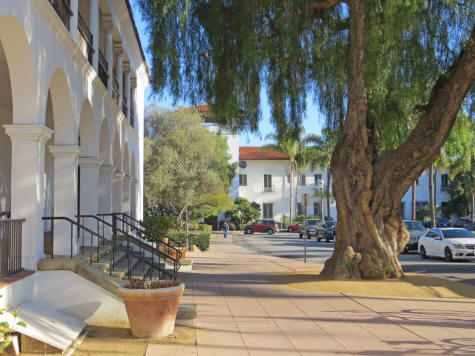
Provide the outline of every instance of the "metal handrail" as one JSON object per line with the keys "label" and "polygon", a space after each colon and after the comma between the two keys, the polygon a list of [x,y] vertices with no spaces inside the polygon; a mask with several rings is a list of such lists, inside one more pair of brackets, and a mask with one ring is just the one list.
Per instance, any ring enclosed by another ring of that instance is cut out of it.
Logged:
{"label": "metal handrail", "polygon": [[[151,236],[150,233],[147,233],[147,230],[149,230],[154,234],[161,236],[168,239],[168,241],[174,243],[180,251],[181,252],[184,247],[183,244],[176,240],[157,230],[151,226],[125,213],[114,213],[120,215],[121,215],[126,217],[126,219],[120,219],[125,221],[127,220],[131,220],[137,224],[138,225],[133,225],[129,223],[128,224],[128,225],[133,227],[138,230],[140,230],[144,232],[144,234],[149,235],[152,239],[155,236]],[[141,225],[143,228],[142,230],[140,227]],[[164,243],[166,242],[161,241]]]}
{"label": "metal handrail", "polygon": [[[22,224],[26,219],[7,219],[5,220],[0,220],[0,277],[12,273],[17,272],[22,270]],[[7,216],[9,212],[1,212],[6,216]]]}
{"label": "metal handrail", "polygon": [[2,217],[6,216],[8,220],[9,218],[10,220],[11,215],[11,211],[4,211],[0,212],[0,217]]}
{"label": "metal handrail", "polygon": [[[128,247],[128,251],[130,247],[130,242],[134,243],[139,247],[147,250],[152,253],[152,271],[154,267],[155,267],[165,274],[172,278],[176,279],[176,276],[172,276],[171,274],[157,266],[154,265],[153,261],[154,253],[159,258],[158,263],[160,266],[160,258],[172,260],[174,267],[175,274],[179,269],[181,265],[178,258],[175,258],[168,254],[157,249],[150,245],[146,242],[130,234],[126,231],[118,227],[116,221],[110,223],[105,220],[99,217],[107,214],[99,214],[97,215],[80,215],[79,217],[83,219],[86,218],[95,219],[99,224],[99,222],[103,224],[103,232],[104,230],[104,225],[106,225],[113,229],[113,255],[115,252],[115,240],[118,232],[122,234],[127,238]],[[113,220],[116,219],[122,220],[114,215],[112,215]],[[144,260],[144,262],[150,265],[151,264]],[[168,251],[170,252],[170,248]]]}

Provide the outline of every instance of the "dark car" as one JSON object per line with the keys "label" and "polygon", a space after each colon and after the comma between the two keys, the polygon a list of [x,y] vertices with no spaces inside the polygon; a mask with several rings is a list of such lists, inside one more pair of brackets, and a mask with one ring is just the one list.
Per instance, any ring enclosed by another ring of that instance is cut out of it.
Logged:
{"label": "dark car", "polygon": [[276,230],[277,232],[278,230],[278,225],[275,220],[270,220],[264,219],[266,220],[257,220],[252,223],[252,224],[245,226],[244,231],[245,234],[252,234],[256,232],[266,232],[269,234],[274,234]]}
{"label": "dark car", "polygon": [[336,228],[337,224],[336,221],[328,221],[326,222],[325,223],[325,234],[326,242],[328,242],[331,240],[335,241],[336,233]]}
{"label": "dark car", "polygon": [[417,250],[418,248],[418,244],[419,238],[425,234],[427,230],[422,224],[422,223],[416,220],[403,220],[405,224],[405,226],[408,231],[410,235],[410,240],[409,240],[404,248],[403,253],[406,253],[413,250]]}
{"label": "dark car", "polygon": [[451,227],[451,223],[450,223],[449,219],[444,218],[441,218],[437,219],[437,227]]}
{"label": "dark car", "polygon": [[313,236],[315,236],[318,242],[320,239],[325,237],[325,234],[324,221],[320,219],[307,219],[307,223],[305,225],[305,222],[301,224],[299,224],[299,238],[303,238],[303,236],[307,236],[307,240]]}

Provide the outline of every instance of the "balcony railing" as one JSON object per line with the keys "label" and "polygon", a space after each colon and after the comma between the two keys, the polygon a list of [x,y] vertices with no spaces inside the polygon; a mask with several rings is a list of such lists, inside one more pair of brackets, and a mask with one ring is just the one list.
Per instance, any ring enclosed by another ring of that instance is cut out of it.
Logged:
{"label": "balcony railing", "polygon": [[127,108],[128,110],[127,103],[125,97],[123,97],[122,106],[122,111],[125,117],[126,116],[127,118]]}
{"label": "balcony railing", "polygon": [[133,109],[131,107],[130,111],[130,115],[129,120],[131,126],[134,127],[135,115],[135,113]]}
{"label": "balcony railing", "polygon": [[119,84],[115,78],[115,75],[112,80],[112,88],[113,88],[112,92],[112,96],[115,102],[118,103],[119,97]]}
{"label": "balcony railing", "polygon": [[264,185],[262,188],[262,192],[275,192],[275,185]]}
{"label": "balcony railing", "polygon": [[108,63],[105,57],[100,49],[99,50],[98,60],[99,64],[99,77],[107,89],[108,86]]}
{"label": "balcony railing", "polygon": [[93,35],[90,31],[86,23],[80,13],[78,13],[78,29],[85,41],[87,45],[87,55],[89,63],[92,65],[92,60],[94,51],[93,46]]}
{"label": "balcony railing", "polygon": [[6,220],[0,220],[0,276],[19,271],[23,268],[21,266],[22,254],[22,227],[23,219],[8,219]]}
{"label": "balcony railing", "polygon": [[50,3],[55,10],[57,14],[68,30],[69,32],[70,26],[70,18],[73,14],[72,10],[70,8],[70,0],[49,0]]}

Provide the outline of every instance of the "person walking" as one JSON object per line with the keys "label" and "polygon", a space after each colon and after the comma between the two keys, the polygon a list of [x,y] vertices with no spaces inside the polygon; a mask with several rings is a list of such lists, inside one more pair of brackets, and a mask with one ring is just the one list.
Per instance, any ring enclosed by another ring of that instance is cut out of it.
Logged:
{"label": "person walking", "polygon": [[229,226],[227,222],[225,221],[224,221],[222,229],[223,229],[224,237],[226,239],[227,239],[229,228]]}

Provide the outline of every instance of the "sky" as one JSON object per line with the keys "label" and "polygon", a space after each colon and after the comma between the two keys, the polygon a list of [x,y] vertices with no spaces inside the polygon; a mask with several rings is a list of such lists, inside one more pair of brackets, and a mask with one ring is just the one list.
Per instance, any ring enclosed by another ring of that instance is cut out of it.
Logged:
{"label": "sky", "polygon": [[[255,133],[241,132],[239,135],[239,142],[240,146],[261,146],[272,142],[266,138],[267,135],[276,132],[270,120],[270,108],[265,90],[261,91],[261,101],[260,105],[262,114],[262,119],[259,125],[259,132]],[[324,124],[325,119],[319,111],[317,106],[313,103],[312,99],[307,99],[307,111],[306,116],[303,120],[303,124],[306,134],[320,134],[322,128]],[[131,3],[134,17],[149,68],[151,67],[151,56],[148,49],[149,45],[149,38],[146,23],[142,21],[140,10],[135,0],[131,0]],[[149,105],[156,101],[161,106],[168,109],[174,109],[172,98],[164,97],[158,100],[152,96],[151,85],[145,90],[145,106]],[[178,102],[177,105],[185,106],[189,106],[191,103],[182,102]]]}

